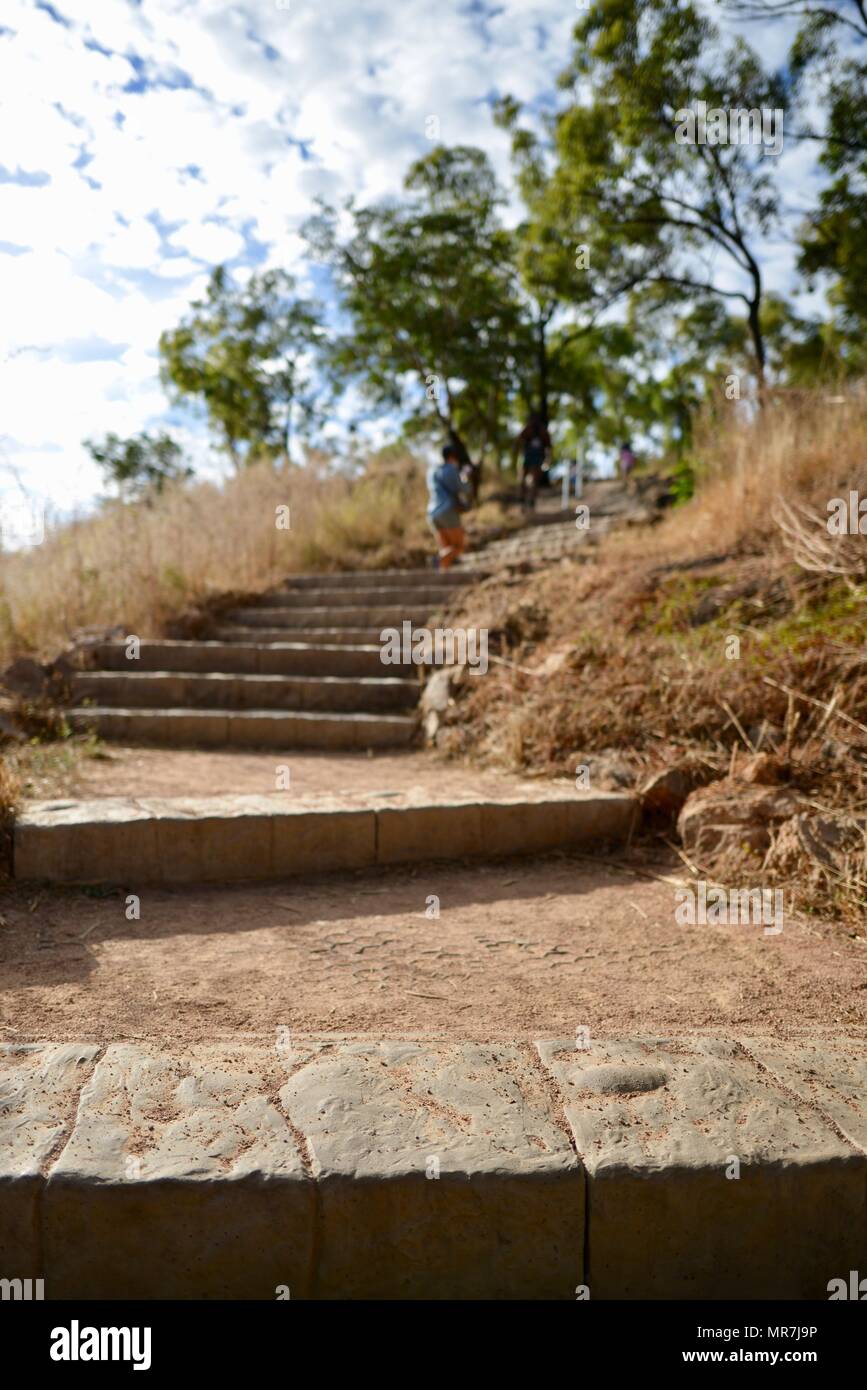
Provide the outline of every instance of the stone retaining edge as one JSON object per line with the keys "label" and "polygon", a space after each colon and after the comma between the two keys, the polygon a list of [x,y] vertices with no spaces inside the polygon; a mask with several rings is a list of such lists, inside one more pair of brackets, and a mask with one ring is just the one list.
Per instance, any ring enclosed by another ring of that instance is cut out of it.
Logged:
{"label": "stone retaining edge", "polygon": [[867,1041],[861,1039],[805,1040],[689,1038],[484,1043],[297,1036],[278,1028],[273,1047],[242,1042],[198,1044],[168,1053],[151,1044],[5,1044],[0,1054],[0,1278],[44,1278],[46,1298],[276,1298],[459,1298],[827,1299],[829,1283],[867,1267]]}
{"label": "stone retaining edge", "polygon": [[539,853],[597,840],[625,841],[633,831],[639,814],[636,797],[619,793],[549,797],[543,800],[459,800],[398,806],[375,796],[359,801],[327,797],[316,803],[294,803],[277,793],[206,798],[107,798],[85,801],[31,803],[16,819],[13,840],[14,875],[17,879],[59,882],[118,882],[157,883],[259,881],[321,871],[337,871],[438,859]]}

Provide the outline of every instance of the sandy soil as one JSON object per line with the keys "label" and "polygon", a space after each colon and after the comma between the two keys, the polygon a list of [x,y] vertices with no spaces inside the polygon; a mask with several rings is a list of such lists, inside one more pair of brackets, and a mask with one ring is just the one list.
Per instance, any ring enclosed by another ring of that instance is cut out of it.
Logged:
{"label": "sandy soil", "polygon": [[[301,1032],[363,1032],[386,1036],[497,1037],[572,1036],[580,1025],[599,1037],[704,1030],[725,1034],[862,1033],[867,1027],[867,949],[837,928],[788,921],[780,937],[765,937],[757,927],[683,927],[674,921],[674,886],[594,859],[554,855],[542,859],[483,865],[421,866],[248,887],[187,890],[152,889],[142,896],[140,921],[127,921],[123,895],[99,890],[5,891],[0,915],[0,1037],[7,1039],[149,1039],[166,1046],[203,1039],[269,1038],[279,1025]],[[425,916],[429,896],[440,897],[440,919]],[[672,866],[656,866],[656,872],[677,876]]]}
{"label": "sandy soil", "polygon": [[500,794],[528,790],[541,794],[573,785],[565,779],[528,779],[442,761],[424,752],[361,754],[292,751],[288,753],[186,750],[101,745],[99,758],[81,757],[76,763],[71,777],[41,783],[33,798],[124,796],[204,796],[228,794],[260,794],[274,792],[277,768],[289,764],[292,793],[300,797],[349,793],[403,792],[417,786],[435,789],[437,796],[451,794]]}

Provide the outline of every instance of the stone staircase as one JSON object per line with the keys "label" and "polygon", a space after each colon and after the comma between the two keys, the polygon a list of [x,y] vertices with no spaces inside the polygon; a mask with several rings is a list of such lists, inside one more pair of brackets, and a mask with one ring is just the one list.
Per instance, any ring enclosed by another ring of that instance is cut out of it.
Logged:
{"label": "stone staircase", "polygon": [[415,670],[383,665],[380,653],[380,632],[408,621],[421,628],[452,589],[475,578],[465,572],[439,572],[422,570],[293,577],[252,604],[232,612],[217,630],[217,641],[142,640],[136,649],[123,641],[105,642],[92,649],[93,668],[75,675],[70,723],[77,732],[93,731],[103,738],[125,742],[195,747],[366,749],[407,746],[414,738],[419,687]]}
{"label": "stone staircase", "polygon": [[[246,751],[271,748],[282,759],[300,750],[352,754],[405,750],[415,741],[420,686],[416,669],[382,664],[380,643],[383,628],[424,627],[457,587],[475,580],[479,572],[423,570],[293,577],[254,603],[235,611],[218,627],[218,640],[119,640],[100,643],[92,651],[93,666],[73,677],[72,728],[126,744]],[[264,788],[261,793],[174,797],[131,795],[28,803],[15,820],[14,873],[21,880],[77,883],[218,883],[275,879],[317,871],[342,872],[428,859],[482,857],[555,850],[596,839],[624,840],[634,827],[638,807],[633,796],[504,788],[495,795],[449,796],[435,786],[361,795],[296,796]]]}
{"label": "stone staircase", "polygon": [[[566,557],[579,558],[590,553],[595,545],[614,525],[652,519],[654,509],[626,491],[619,479],[605,479],[588,482],[580,499],[572,499],[567,507],[563,507],[559,490],[538,496],[536,509],[525,516],[521,528],[468,554],[462,563],[470,570],[495,570],[512,565],[545,565]],[[576,509],[581,503],[589,509],[589,525],[585,528],[576,527]]]}

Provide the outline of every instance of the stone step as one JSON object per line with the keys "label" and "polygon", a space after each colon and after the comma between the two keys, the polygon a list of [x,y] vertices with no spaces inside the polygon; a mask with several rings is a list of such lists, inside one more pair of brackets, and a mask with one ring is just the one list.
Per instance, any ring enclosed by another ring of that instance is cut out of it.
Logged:
{"label": "stone step", "polygon": [[20,1278],[42,1277],[47,1300],[418,1300],[826,1300],[836,1278],[855,1299],[867,1238],[867,1062],[861,1038],[646,1037],[476,1041],[304,1035],[279,1025],[271,1032],[171,1045],[149,1041],[0,1043],[0,1248],[4,1269]]}
{"label": "stone step", "polygon": [[247,607],[232,611],[227,616],[231,622],[250,627],[308,630],[325,629],[332,627],[349,629],[374,628],[380,631],[384,628],[400,628],[404,620],[419,626],[427,623],[431,612],[427,606],[416,610],[409,610],[403,606],[368,607],[363,606],[342,607],[288,608],[278,607]]}
{"label": "stone step", "polygon": [[127,645],[123,641],[100,644],[92,649],[96,666],[105,670],[129,672],[140,670],[151,672],[214,672],[256,675],[297,675],[350,677],[376,677],[383,674],[378,631],[376,644],[351,646],[337,644],[270,642],[256,641],[257,630],[249,629],[255,640],[243,642],[219,641],[142,640],[137,660],[127,659]]}
{"label": "stone step", "polygon": [[[309,649],[324,647],[347,647],[380,650],[382,626],[356,628],[352,627],[289,629],[285,626],[250,626],[239,623],[226,623],[217,627],[215,634],[221,643],[250,645],[303,647]],[[303,641],[293,640],[303,637]]]}
{"label": "stone step", "polygon": [[637,818],[636,799],[624,793],[541,793],[533,800],[522,794],[498,798],[456,798],[437,800],[420,792],[300,799],[288,792],[197,798],[109,798],[26,803],[14,826],[14,871],[16,878],[69,882],[220,882],[279,879],[291,875],[438,859],[533,854],[598,840],[624,841]]}
{"label": "stone step", "polygon": [[459,566],[445,571],[434,570],[433,568],[417,570],[382,570],[325,574],[289,575],[285,581],[286,586],[293,589],[309,589],[324,588],[349,589],[354,593],[361,589],[384,587],[397,587],[403,591],[419,586],[423,588],[447,588],[477,581],[474,577],[468,577]]}
{"label": "stone step", "polygon": [[419,682],[384,675],[389,668],[381,666],[379,678],[325,677],[219,673],[89,671],[72,677],[72,692],[77,705],[91,703],[100,707],[120,706],[132,709],[163,709],[175,707],[215,710],[295,710],[345,712],[367,712],[407,710],[418,704]]}
{"label": "stone step", "polygon": [[456,586],[420,587],[409,590],[396,587],[368,587],[361,591],[350,588],[331,588],[277,589],[261,596],[259,606],[266,608],[356,608],[363,599],[363,606],[373,608],[402,607],[411,604],[414,611],[425,605],[432,611],[449,601],[450,595]]}
{"label": "stone step", "polygon": [[94,707],[69,711],[68,720],[74,730],[129,744],[141,743],[180,747],[259,747],[285,751],[292,748],[361,749],[406,746],[413,740],[417,725],[416,717],[396,714],[287,712],[268,709],[235,710],[155,709]]}

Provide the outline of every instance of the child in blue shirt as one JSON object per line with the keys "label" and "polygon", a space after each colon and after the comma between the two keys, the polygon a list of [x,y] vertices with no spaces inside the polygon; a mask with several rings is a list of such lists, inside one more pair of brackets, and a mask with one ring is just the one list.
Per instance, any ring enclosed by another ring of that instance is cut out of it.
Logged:
{"label": "child in blue shirt", "polygon": [[458,560],[466,546],[466,535],[462,522],[462,514],[470,507],[468,491],[461,478],[459,450],[452,444],[447,444],[442,450],[443,462],[433,466],[428,470],[427,480],[430,497],[427,515],[438,542],[438,567],[445,570]]}

